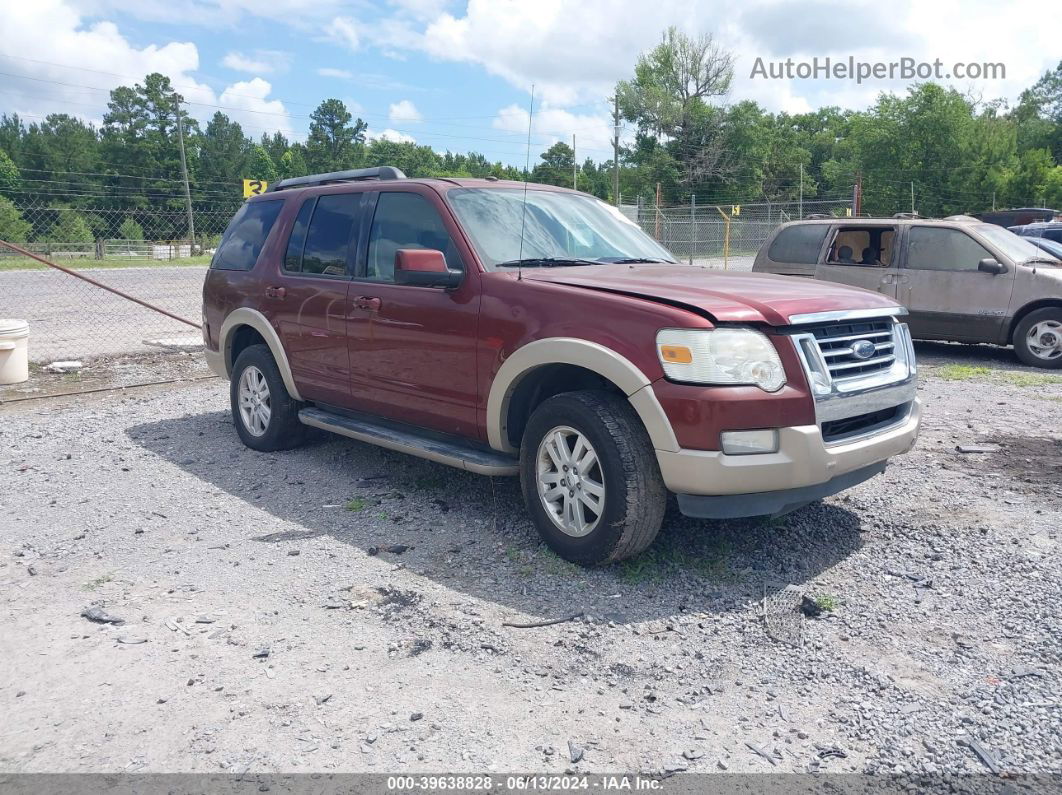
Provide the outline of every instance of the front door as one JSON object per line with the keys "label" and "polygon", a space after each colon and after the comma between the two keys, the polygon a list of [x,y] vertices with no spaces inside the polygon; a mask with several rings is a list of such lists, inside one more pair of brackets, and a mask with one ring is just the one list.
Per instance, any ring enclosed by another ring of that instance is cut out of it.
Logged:
{"label": "front door", "polygon": [[352,270],[351,244],[362,199],[360,193],[339,193],[307,198],[301,206],[291,231],[284,259],[280,266],[279,277],[267,290],[297,387],[304,398],[344,406],[349,404],[350,366],[347,339],[350,314],[348,295]]}
{"label": "front door", "polygon": [[[361,409],[410,424],[469,437],[477,437],[476,407],[477,403],[476,352],[479,307],[478,274],[465,263],[471,261],[455,224],[433,190],[410,186],[402,190],[380,190],[366,240],[359,257],[358,276],[351,286],[351,299],[357,318],[351,324],[350,350],[352,394]],[[466,271],[462,284],[454,289],[401,285],[394,282],[395,255],[399,248],[442,250],[449,267]]]}
{"label": "front door", "polygon": [[1014,279],[1014,269],[998,275],[978,270],[979,261],[998,258],[962,229],[917,225],[909,229],[903,273],[898,299],[909,308],[909,323],[913,336],[928,339],[948,339],[973,342],[998,342],[1009,306]]}
{"label": "front door", "polygon": [[816,267],[815,278],[871,290],[895,298],[900,276],[895,252],[898,230],[894,227],[873,226],[861,227],[843,226],[834,231],[822,261]]}

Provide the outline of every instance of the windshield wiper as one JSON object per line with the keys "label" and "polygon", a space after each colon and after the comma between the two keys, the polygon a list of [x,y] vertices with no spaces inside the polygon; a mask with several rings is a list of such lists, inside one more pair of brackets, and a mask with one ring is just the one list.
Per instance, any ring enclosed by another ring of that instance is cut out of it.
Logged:
{"label": "windshield wiper", "polygon": [[678,264],[675,262],[657,258],[647,258],[634,257],[630,258],[603,258],[599,261],[613,264]]}
{"label": "windshield wiper", "polygon": [[602,263],[593,260],[577,258],[547,257],[534,257],[530,258],[519,259],[498,263],[495,267],[557,267],[572,266],[597,265]]}

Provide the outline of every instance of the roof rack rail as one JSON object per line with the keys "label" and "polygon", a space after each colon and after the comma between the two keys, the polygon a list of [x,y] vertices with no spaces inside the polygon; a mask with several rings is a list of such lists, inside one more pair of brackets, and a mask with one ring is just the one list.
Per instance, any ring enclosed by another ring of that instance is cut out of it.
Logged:
{"label": "roof rack rail", "polygon": [[914,220],[921,219],[925,219],[925,217],[920,214],[916,212],[900,212],[896,213],[891,216],[895,219],[910,219]]}
{"label": "roof rack rail", "polygon": [[804,220],[818,220],[831,219],[835,217],[830,214],[826,213],[810,213],[804,216]]}
{"label": "roof rack rail", "polygon": [[357,169],[296,177],[282,180],[269,187],[266,192],[282,190],[291,188],[315,186],[352,181],[375,180],[395,180],[406,179],[406,175],[399,168],[388,166],[370,168]]}

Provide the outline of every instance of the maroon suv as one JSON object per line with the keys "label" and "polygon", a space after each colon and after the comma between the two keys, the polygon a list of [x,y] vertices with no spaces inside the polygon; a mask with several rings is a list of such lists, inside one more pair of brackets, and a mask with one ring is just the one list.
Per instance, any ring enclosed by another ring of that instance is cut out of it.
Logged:
{"label": "maroon suv", "polygon": [[604,564],[639,553],[654,541],[670,490],[689,516],[719,518],[781,514],[870,478],[915,443],[919,419],[914,357],[901,306],[879,294],[822,282],[682,265],[616,209],[590,196],[557,187],[472,179],[407,179],[396,169],[385,167],[285,180],[245,204],[233,218],[212,260],[204,288],[204,335],[211,369],[230,380],[232,412],[238,435],[250,448],[267,451],[294,447],[308,425],[489,476],[520,475],[526,504],[543,539],[561,556],[584,565]]}

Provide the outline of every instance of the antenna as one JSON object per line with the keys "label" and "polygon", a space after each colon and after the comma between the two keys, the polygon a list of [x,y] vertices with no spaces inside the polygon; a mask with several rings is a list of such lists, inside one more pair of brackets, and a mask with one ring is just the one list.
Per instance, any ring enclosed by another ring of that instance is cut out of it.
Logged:
{"label": "antenna", "polygon": [[522,280],[522,267],[519,263],[522,258],[522,253],[526,220],[526,205],[527,191],[529,176],[529,164],[534,101],[534,91],[535,87],[532,83],[529,111],[529,116],[527,142],[525,160],[525,176],[523,192],[521,215],[521,230],[519,246],[518,263],[518,280]]}

